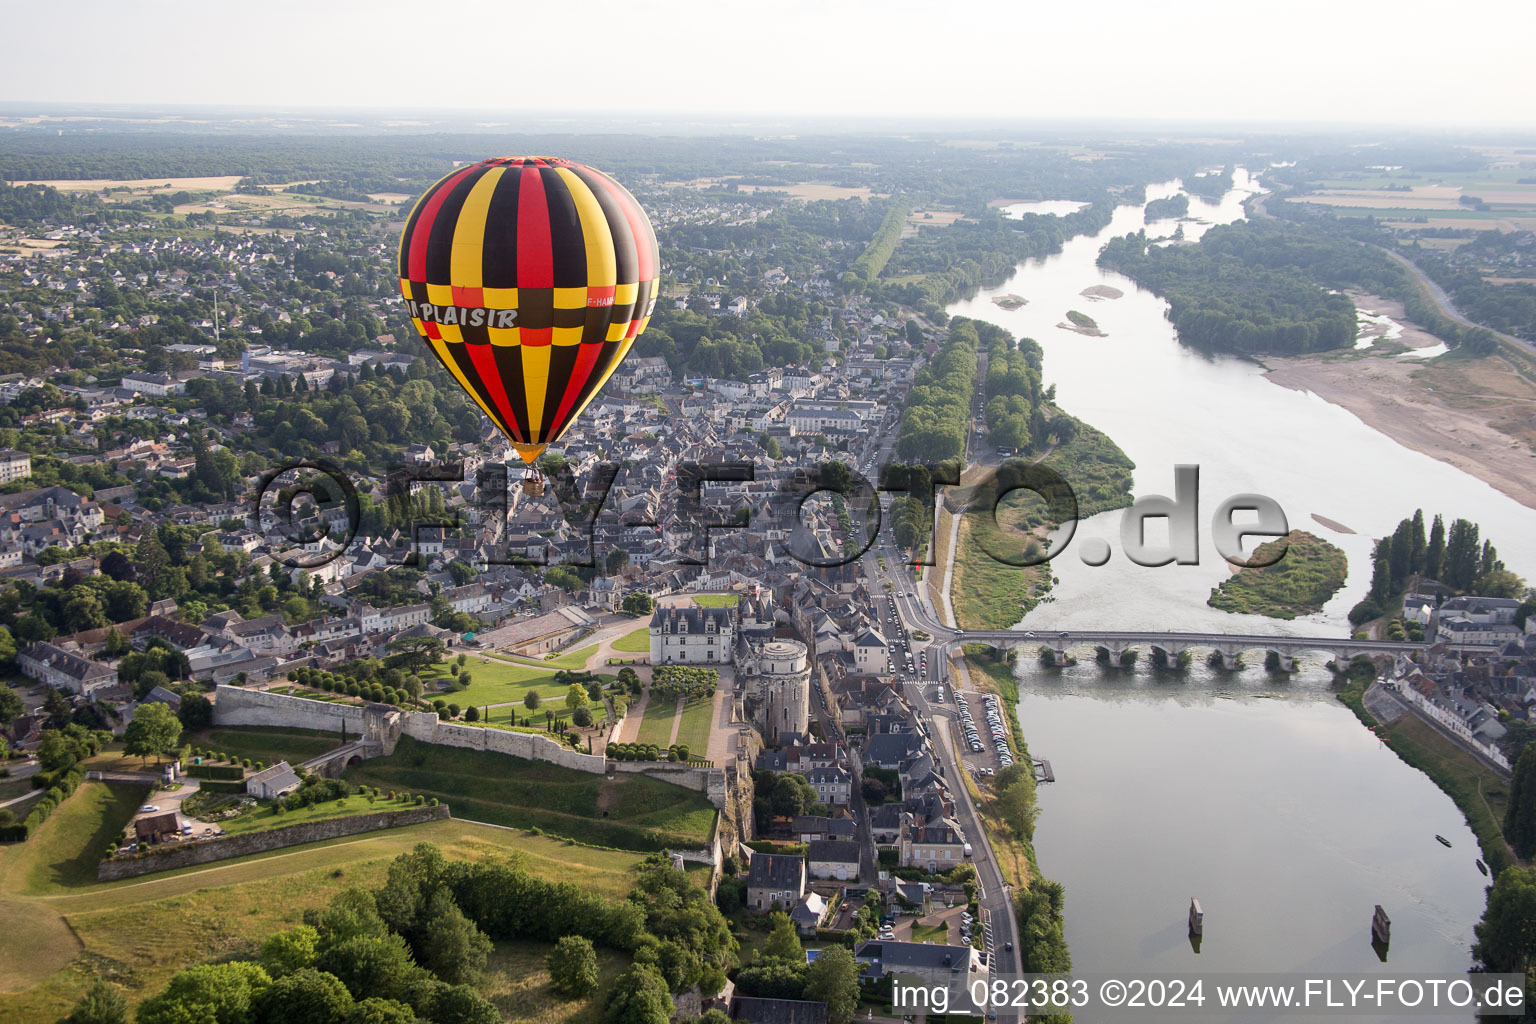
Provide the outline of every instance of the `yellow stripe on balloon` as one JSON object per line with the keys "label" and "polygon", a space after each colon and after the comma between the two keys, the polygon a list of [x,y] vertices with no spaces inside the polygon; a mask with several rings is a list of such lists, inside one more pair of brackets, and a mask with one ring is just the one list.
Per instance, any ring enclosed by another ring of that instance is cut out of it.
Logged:
{"label": "yellow stripe on balloon", "polygon": [[481,175],[465,200],[455,224],[452,240],[450,275],[453,283],[461,287],[474,288],[480,287],[483,279],[483,252],[486,223],[491,197],[505,168],[495,167]]}
{"label": "yellow stripe on balloon", "polygon": [[589,287],[604,287],[616,284],[616,259],[611,231],[601,206],[587,184],[567,167],[557,167],[556,171],[565,183],[574,202],[581,226],[586,252],[586,272]]}
{"label": "yellow stripe on balloon", "polygon": [[549,369],[552,345],[523,345],[521,351],[522,365],[528,422],[528,433],[532,441],[542,441],[542,419],[548,388]]}

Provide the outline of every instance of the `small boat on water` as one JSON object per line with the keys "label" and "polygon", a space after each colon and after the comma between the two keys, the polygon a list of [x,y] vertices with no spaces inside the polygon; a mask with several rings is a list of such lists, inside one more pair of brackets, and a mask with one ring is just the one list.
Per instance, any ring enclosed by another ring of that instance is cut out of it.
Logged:
{"label": "small boat on water", "polygon": [[1449,840],[1442,836],[1437,834],[1434,838],[1449,849],[1453,845]]}
{"label": "small boat on water", "polygon": [[1489,873],[1486,864],[1481,859],[1477,859],[1476,865],[1480,872],[1486,877]]}

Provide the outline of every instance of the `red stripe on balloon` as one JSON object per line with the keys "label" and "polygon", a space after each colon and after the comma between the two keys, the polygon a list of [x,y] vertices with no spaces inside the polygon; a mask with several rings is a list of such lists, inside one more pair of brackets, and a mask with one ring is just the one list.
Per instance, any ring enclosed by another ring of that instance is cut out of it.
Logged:
{"label": "red stripe on balloon", "polygon": [[411,235],[408,274],[411,280],[425,282],[425,260],[433,223],[441,207],[456,185],[480,168],[476,165],[472,165],[436,186]]}
{"label": "red stripe on balloon", "polygon": [[475,369],[504,419],[517,441],[521,442],[525,440],[521,427],[510,405],[497,363],[491,346],[486,344],[467,344],[465,347],[468,351]]}
{"label": "red stripe on balloon", "polygon": [[538,168],[526,163],[520,172],[517,226],[517,267],[519,288],[551,288],[555,285],[549,212],[544,184]]}
{"label": "red stripe on balloon", "polygon": [[565,422],[568,415],[585,386],[596,362],[605,347],[603,343],[584,343],[579,346],[578,358],[572,370],[570,378],[557,410],[551,422],[550,435],[558,435]]}

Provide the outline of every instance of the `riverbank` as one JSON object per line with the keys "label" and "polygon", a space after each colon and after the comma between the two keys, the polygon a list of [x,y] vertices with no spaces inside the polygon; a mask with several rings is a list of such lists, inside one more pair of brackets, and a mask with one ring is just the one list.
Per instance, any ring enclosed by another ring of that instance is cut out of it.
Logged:
{"label": "riverbank", "polygon": [[[1476,358],[1453,351],[1430,361],[1390,354],[1333,353],[1285,359],[1273,357],[1266,360],[1266,379],[1288,389],[1311,393],[1354,414],[1366,424],[1403,445],[1474,476],[1531,509],[1536,507],[1536,374],[1504,355]],[[1390,352],[1400,352],[1399,344],[1418,349],[1439,340],[1417,326],[1400,319],[1402,305],[1374,296],[1359,296],[1360,303],[1403,324],[1403,334],[1383,345]]]}
{"label": "riverbank", "polygon": [[1501,826],[1507,805],[1508,783],[1492,770],[1413,713],[1406,713],[1384,724],[1365,706],[1364,694],[1374,680],[1353,678],[1337,695],[1338,699],[1352,710],[1361,723],[1381,737],[1401,760],[1424,773],[1455,803],[1478,840],[1483,859],[1495,875],[1516,860],[1503,835]]}

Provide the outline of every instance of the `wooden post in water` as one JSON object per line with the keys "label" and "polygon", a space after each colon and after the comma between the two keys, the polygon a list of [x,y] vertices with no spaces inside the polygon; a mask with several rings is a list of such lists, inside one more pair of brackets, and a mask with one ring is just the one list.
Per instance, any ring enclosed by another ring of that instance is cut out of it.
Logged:
{"label": "wooden post in water", "polygon": [[1391,921],[1381,905],[1375,905],[1371,924],[1372,942],[1373,948],[1382,962],[1386,962],[1390,939]]}
{"label": "wooden post in water", "polygon": [[1193,950],[1197,955],[1200,951],[1200,947],[1203,937],[1203,910],[1198,899],[1192,897],[1188,915],[1188,929],[1190,942]]}

